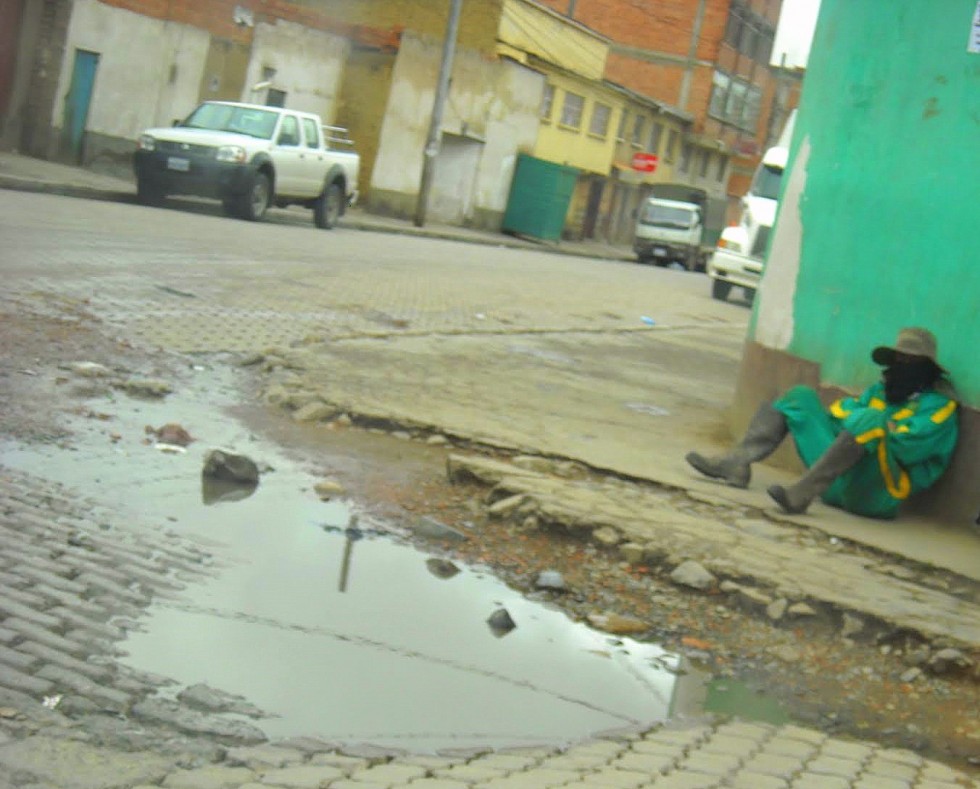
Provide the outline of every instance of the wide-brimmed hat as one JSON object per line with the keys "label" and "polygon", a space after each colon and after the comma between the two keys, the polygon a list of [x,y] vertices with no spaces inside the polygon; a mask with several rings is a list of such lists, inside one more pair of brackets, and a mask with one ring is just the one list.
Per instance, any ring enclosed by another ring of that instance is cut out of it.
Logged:
{"label": "wide-brimmed hat", "polygon": [[893,364],[897,354],[926,358],[933,362],[939,370],[945,373],[945,369],[939,364],[937,357],[937,342],[935,337],[929,330],[918,327],[908,327],[900,330],[894,346],[879,346],[874,348],[871,355],[874,362],[880,365],[887,366]]}

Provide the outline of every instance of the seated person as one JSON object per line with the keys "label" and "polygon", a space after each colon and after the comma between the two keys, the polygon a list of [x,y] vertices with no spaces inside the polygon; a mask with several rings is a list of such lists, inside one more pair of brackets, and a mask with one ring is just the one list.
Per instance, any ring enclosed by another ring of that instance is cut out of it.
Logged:
{"label": "seated person", "polygon": [[691,451],[685,460],[701,473],[737,487],[747,487],[751,476],[750,464],[768,457],[791,432],[799,455],[809,470],[790,487],[771,485],[767,492],[785,513],[802,513],[818,495],[827,503],[863,516],[894,519],[902,501],[935,483],[950,463],[958,433],[956,408],[946,371],[938,364],[936,338],[924,328],[902,328],[894,347],[882,346],[873,349],[872,360],[883,367],[882,378],[856,398],[842,397],[825,410],[813,389],[797,385],[774,402],[763,404],[754,416],[743,439],[729,453],[711,458]]}

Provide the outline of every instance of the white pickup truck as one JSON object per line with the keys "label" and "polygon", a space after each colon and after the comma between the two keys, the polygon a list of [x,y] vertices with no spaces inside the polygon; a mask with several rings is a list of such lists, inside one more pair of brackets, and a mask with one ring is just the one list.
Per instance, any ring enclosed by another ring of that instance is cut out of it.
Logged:
{"label": "white pickup truck", "polygon": [[134,156],[138,200],[146,204],[157,204],[169,193],[220,199],[227,213],[253,221],[261,219],[270,205],[282,207],[295,203],[312,209],[316,227],[333,228],[347,207],[356,201],[359,160],[357,153],[330,148],[336,127],[324,127],[318,115],[274,107],[231,102],[205,101],[184,120],[171,127],[147,129],[139,138]]}

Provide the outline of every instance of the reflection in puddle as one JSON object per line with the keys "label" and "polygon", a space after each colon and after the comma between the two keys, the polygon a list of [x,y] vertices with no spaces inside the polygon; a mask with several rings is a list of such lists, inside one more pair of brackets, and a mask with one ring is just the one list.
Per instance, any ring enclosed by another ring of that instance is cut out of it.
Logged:
{"label": "reflection in puddle", "polygon": [[[467,745],[493,746],[577,740],[606,729],[647,724],[669,717],[683,698],[677,658],[656,647],[609,636],[570,621],[563,613],[526,599],[486,573],[423,553],[371,528],[342,527],[352,521],[343,507],[334,503],[333,529],[322,529],[323,503],[298,501],[291,505],[279,475],[243,502],[204,514],[209,533],[227,543],[239,561],[179,600],[151,605],[142,632],[132,634],[123,645],[133,668],[171,676],[184,685],[202,683],[244,696],[273,716],[259,722],[270,736],[315,735],[334,741],[366,741],[421,750]],[[494,612],[504,612],[514,625],[503,632]]]}
{"label": "reflection in puddle", "polygon": [[[214,542],[225,567],[218,576],[188,587],[178,598],[154,602],[122,646],[131,667],[171,677],[185,687],[200,683],[247,698],[270,715],[258,722],[271,738],[305,734],[342,742],[369,742],[423,752],[454,746],[498,746],[575,741],[612,728],[643,726],[680,714],[700,712],[705,683],[697,674],[680,671],[680,658],[652,645],[611,637],[570,620],[560,611],[524,598],[485,571],[426,554],[398,541],[397,526],[359,517],[340,501],[322,502],[310,492],[312,477],[270,445],[256,441],[235,424],[217,417],[217,406],[172,398],[165,404],[118,404],[114,428],[125,440],[108,446],[98,430],[77,433],[77,454],[51,447],[4,447],[5,464],[68,484],[145,523],[167,522],[177,532]],[[136,440],[146,423],[164,423],[175,410],[191,423],[209,425],[211,445],[232,446],[276,467],[255,488],[200,483],[205,440],[176,455],[158,452]]]}

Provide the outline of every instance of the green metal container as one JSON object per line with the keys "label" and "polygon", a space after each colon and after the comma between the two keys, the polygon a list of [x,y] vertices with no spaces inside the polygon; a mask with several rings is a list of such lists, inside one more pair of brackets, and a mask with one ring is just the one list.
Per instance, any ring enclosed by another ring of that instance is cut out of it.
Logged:
{"label": "green metal container", "polygon": [[557,242],[560,238],[579,171],[575,168],[561,165],[524,154],[519,154],[502,227],[504,231]]}

